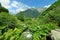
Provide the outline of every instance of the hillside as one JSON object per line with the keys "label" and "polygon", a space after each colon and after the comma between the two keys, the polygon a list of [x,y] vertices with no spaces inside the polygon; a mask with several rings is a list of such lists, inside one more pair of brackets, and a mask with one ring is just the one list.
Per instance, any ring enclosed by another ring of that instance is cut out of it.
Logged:
{"label": "hillside", "polygon": [[[53,4],[46,10],[41,14],[40,19],[42,15],[43,20],[44,19],[48,22],[52,22],[57,23],[58,26],[60,26],[60,0],[59,0]],[[45,19],[45,18],[46,18],[47,19]]]}

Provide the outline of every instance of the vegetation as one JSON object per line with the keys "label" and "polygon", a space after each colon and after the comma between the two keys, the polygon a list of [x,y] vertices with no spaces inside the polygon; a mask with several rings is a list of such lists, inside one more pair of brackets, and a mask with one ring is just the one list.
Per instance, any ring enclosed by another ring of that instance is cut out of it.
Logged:
{"label": "vegetation", "polygon": [[6,10],[4,7],[3,8],[0,2],[0,13],[3,12],[9,12],[7,8]]}
{"label": "vegetation", "polygon": [[32,8],[30,9],[25,10],[27,11],[19,12],[17,15],[22,13],[25,19],[26,18],[34,18],[38,16],[40,14],[37,9]]}
{"label": "vegetation", "polygon": [[[48,34],[51,33],[51,30],[55,29],[60,27],[60,1],[59,0],[53,4],[51,5],[53,6],[51,6],[46,10],[40,14],[37,18],[32,18],[28,17],[30,18],[24,17],[23,12],[21,12],[17,14],[15,15],[17,16],[14,16],[8,13],[10,12],[6,12],[9,10],[6,11],[5,8],[2,9],[2,6],[0,5],[1,8],[0,9],[1,10],[3,11],[1,11],[0,12],[0,40],[41,40],[45,40],[46,37],[50,35]],[[5,10],[4,12],[3,10],[4,10]],[[28,35],[29,35],[29,36],[28,37]],[[43,39],[43,38],[44,38],[44,39]]]}
{"label": "vegetation", "polygon": [[16,16],[19,20],[24,21],[24,17],[23,12],[18,12],[20,13],[16,14]]}

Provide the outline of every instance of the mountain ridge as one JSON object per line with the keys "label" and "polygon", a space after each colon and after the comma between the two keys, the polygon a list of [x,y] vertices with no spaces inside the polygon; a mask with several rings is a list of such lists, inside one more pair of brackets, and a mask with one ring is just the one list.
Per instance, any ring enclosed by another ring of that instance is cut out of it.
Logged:
{"label": "mountain ridge", "polygon": [[[34,18],[38,16],[38,15],[46,9],[42,8],[31,8],[29,9],[28,9],[24,11],[22,11],[18,13],[20,15],[21,12],[23,13],[24,17],[30,18]],[[42,10],[41,11],[41,9],[42,9]],[[17,15],[17,14],[16,13],[16,15]]]}

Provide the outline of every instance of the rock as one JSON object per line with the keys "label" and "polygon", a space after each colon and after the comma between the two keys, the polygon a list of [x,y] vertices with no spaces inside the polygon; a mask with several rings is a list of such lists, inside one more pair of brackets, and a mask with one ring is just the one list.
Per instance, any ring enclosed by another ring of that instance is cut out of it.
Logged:
{"label": "rock", "polygon": [[55,29],[57,30],[51,30],[51,34],[53,34],[51,36],[52,40],[60,40],[60,29]]}
{"label": "rock", "polygon": [[20,38],[22,40],[32,40],[32,35],[29,30],[25,30],[27,31],[23,32]]}

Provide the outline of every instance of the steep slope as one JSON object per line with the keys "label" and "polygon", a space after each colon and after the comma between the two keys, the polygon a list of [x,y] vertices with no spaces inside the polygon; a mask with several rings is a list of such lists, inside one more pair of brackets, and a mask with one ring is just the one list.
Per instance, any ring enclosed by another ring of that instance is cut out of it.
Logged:
{"label": "steep slope", "polygon": [[[52,12],[54,11],[55,13],[58,12],[60,13],[59,11],[60,9],[60,1],[58,0],[58,1],[51,5],[47,10],[42,13],[44,15],[47,13]],[[51,13],[51,14],[52,14],[53,13]]]}
{"label": "steep slope", "polygon": [[44,22],[46,21],[47,23],[51,22],[56,23],[59,27],[60,25],[60,0],[59,0],[53,4],[46,10],[39,16],[40,20],[41,18],[45,21]]}

